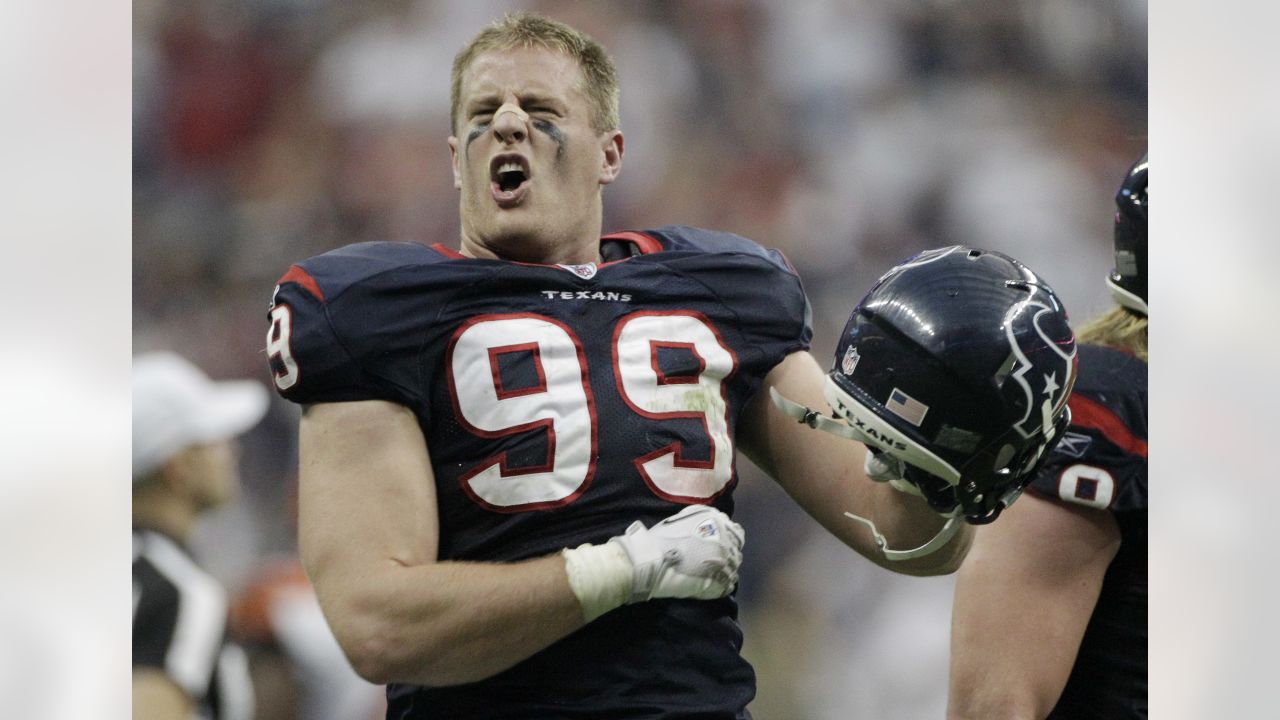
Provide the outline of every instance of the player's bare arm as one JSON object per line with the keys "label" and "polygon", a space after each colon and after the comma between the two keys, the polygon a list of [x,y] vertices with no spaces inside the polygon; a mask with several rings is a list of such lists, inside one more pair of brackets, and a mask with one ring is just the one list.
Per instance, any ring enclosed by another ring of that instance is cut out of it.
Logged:
{"label": "player's bare arm", "polygon": [[437,559],[438,526],[435,484],[427,447],[414,414],[405,407],[382,400],[312,405],[303,417],[300,432],[300,552],[334,633],[357,671],[372,682],[411,682],[443,686],[485,679],[538,652],[603,613],[624,604],[665,597],[720,598],[734,587],[741,558],[742,530],[713,508],[693,505],[648,529],[637,523],[613,541],[515,563],[444,562]]}
{"label": "player's bare arm", "polygon": [[828,407],[821,390],[825,374],[809,352],[795,352],[773,369],[745,414],[739,433],[740,446],[749,458],[778,481],[793,499],[822,525],[856,551],[880,565],[904,574],[927,575],[952,573],[963,560],[972,531],[963,526],[946,545],[927,555],[902,561],[889,561],[880,550],[868,528],[845,515],[850,512],[873,520],[891,547],[910,548],[922,546],[939,532],[945,521],[919,497],[897,491],[885,483],[872,482],[863,470],[867,449],[863,444],[826,433],[816,432],[783,413],[770,402],[770,386],[786,397],[815,409]]}
{"label": "player's bare arm", "polygon": [[379,401],[314,404],[302,418],[300,432],[300,551],[336,636],[359,674],[374,682],[408,681],[444,685],[477,680],[505,669],[580,627],[585,622],[558,555],[509,565],[437,562],[438,527],[434,478],[424,438],[412,412],[399,405]]}
{"label": "player's bare arm", "polygon": [[1000,520],[978,530],[968,559],[958,573],[953,622],[948,717],[953,719],[1043,719],[1055,705],[1066,683],[1108,567],[1120,547],[1120,533],[1112,514],[1094,509],[1049,501],[1030,495],[1011,506]]}

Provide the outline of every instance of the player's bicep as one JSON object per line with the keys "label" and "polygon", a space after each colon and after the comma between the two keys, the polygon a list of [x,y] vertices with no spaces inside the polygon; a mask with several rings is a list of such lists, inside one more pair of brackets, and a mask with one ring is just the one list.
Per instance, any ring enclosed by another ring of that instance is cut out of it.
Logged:
{"label": "player's bicep", "polygon": [[1107,569],[1119,548],[1120,534],[1111,514],[1083,507],[1072,506],[1027,495],[1008,508],[996,522],[978,529],[969,555],[958,572],[953,617],[951,659],[951,704],[954,716],[969,717],[1011,706],[1035,710],[1041,718],[1053,706],[1065,685]]}
{"label": "player's bicep", "polygon": [[772,405],[768,389],[772,387],[785,397],[812,408],[825,410],[828,406],[821,390],[825,375],[809,351],[799,351],[788,356],[769,373],[744,413],[738,431],[739,447],[747,457],[789,489],[793,484],[802,495],[814,491],[827,480],[851,467],[861,468],[865,447],[858,443],[824,433],[818,433],[788,416]]}
{"label": "player's bicep", "polygon": [[299,544],[302,558],[321,598],[341,594],[366,580],[368,571],[391,564],[418,565],[436,561],[438,526],[435,485],[426,443],[414,413],[404,406],[382,401],[358,401],[338,403],[319,403],[308,408],[301,421],[299,456]]}

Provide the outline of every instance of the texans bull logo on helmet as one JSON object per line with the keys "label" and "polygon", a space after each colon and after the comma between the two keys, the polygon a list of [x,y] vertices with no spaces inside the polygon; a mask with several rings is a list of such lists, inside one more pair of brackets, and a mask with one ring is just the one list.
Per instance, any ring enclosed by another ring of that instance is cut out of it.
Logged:
{"label": "texans bull logo on helmet", "polygon": [[[1010,362],[1013,370],[1004,383],[1013,382],[1024,393],[1026,412],[1021,420],[1014,423],[1014,428],[1026,439],[1039,432],[1047,438],[1053,433],[1055,422],[1070,394],[1074,381],[1077,356],[1073,342],[1066,344],[1069,351],[1064,351],[1055,338],[1071,337],[1070,330],[1055,326],[1064,322],[1059,309],[1038,301],[1029,301],[1026,306],[1012,308],[1006,318],[1006,335],[1012,351]],[[1029,359],[1027,352],[1038,353],[1037,363]],[[1034,347],[1024,348],[1019,341],[1019,337]],[[1028,306],[1037,309],[1033,312],[1026,312]]]}

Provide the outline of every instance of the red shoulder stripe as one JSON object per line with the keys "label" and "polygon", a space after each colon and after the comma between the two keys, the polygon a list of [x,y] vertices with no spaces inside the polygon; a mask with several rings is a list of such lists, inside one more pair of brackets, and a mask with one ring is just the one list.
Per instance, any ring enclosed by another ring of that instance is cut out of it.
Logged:
{"label": "red shoulder stripe", "polygon": [[281,285],[292,282],[301,286],[320,301],[324,301],[325,297],[320,287],[314,278],[307,272],[296,265],[290,267],[283,277],[276,284]]}
{"label": "red shoulder stripe", "polygon": [[642,254],[651,254],[661,252],[662,248],[661,243],[658,239],[644,233],[629,231],[623,231],[604,236],[602,240],[614,239],[621,240],[630,241],[638,246]]}
{"label": "red shoulder stripe", "polygon": [[1119,417],[1103,405],[1095,401],[1074,393],[1067,402],[1072,412],[1071,424],[1099,431],[1110,441],[1125,451],[1139,455],[1144,458],[1148,458],[1148,445],[1146,440],[1135,436]]}
{"label": "red shoulder stripe", "polygon": [[452,259],[467,259],[469,258],[458,251],[439,243],[435,243],[430,247],[445,256]]}

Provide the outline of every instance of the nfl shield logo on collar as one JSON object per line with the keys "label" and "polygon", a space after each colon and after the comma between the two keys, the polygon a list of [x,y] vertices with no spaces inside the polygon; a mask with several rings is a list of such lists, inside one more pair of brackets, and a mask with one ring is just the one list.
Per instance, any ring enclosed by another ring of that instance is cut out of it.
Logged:
{"label": "nfl shield logo on collar", "polygon": [[588,263],[584,264],[573,265],[565,264],[561,264],[558,266],[584,279],[590,279],[594,277],[597,271],[597,267],[595,263]]}

